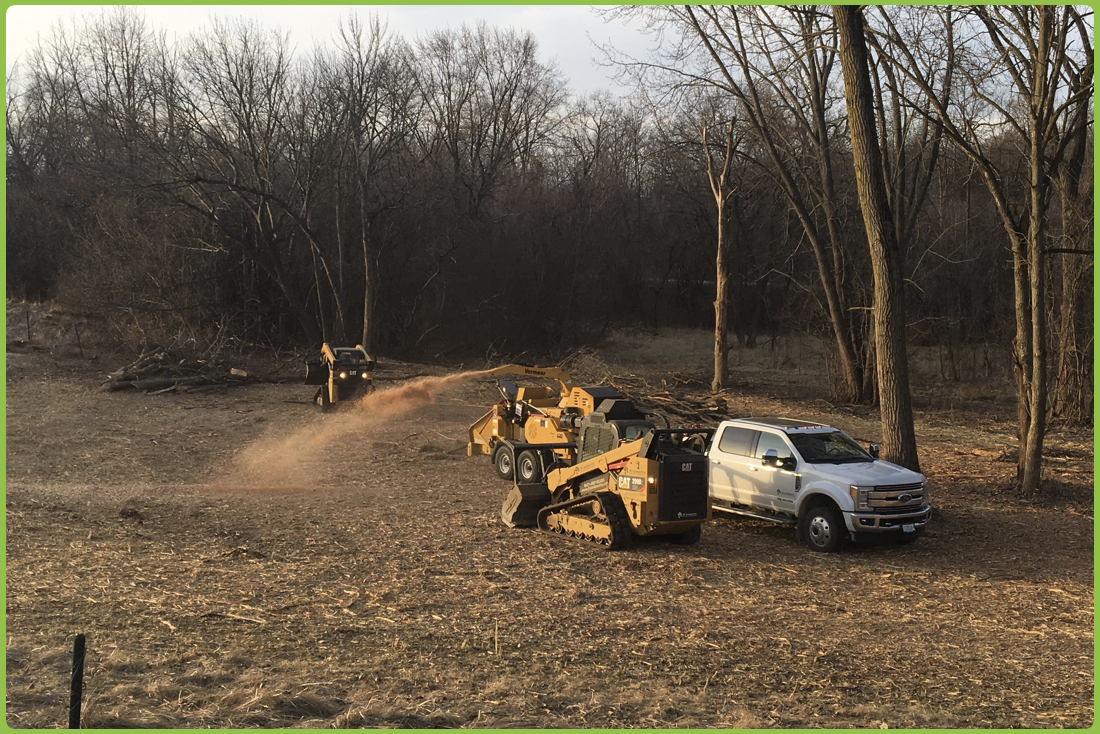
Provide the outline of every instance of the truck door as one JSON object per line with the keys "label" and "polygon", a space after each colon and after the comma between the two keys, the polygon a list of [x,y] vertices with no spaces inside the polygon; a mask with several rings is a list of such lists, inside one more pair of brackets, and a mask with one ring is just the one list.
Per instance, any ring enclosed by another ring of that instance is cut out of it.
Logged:
{"label": "truck door", "polygon": [[759,431],[735,426],[727,426],[712,444],[709,454],[710,462],[710,479],[711,493],[715,498],[745,505],[752,505],[759,492],[756,486],[756,476],[759,472],[759,461],[753,457],[753,450]]}
{"label": "truck door", "polygon": [[756,479],[760,492],[760,504],[773,510],[790,514],[795,514],[795,500],[796,474],[788,469],[766,465],[763,460],[769,448],[775,451],[779,459],[789,459],[794,457],[794,453],[782,435],[761,431],[753,452],[758,468]]}

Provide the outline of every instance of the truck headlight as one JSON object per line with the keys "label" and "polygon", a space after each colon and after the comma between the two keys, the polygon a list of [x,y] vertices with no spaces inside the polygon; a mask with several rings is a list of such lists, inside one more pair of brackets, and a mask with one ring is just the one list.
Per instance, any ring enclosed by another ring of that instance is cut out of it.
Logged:
{"label": "truck headlight", "polygon": [[869,500],[869,495],[871,491],[871,487],[863,487],[852,485],[850,487],[850,495],[853,501],[854,506],[856,510],[866,509],[870,509]]}
{"label": "truck headlight", "polygon": [[361,378],[364,379],[369,379],[371,375],[367,372],[363,372],[362,374],[361,372]]}
{"label": "truck headlight", "polygon": [[346,379],[347,375],[347,373],[345,372],[340,372],[339,374],[339,378],[342,379]]}

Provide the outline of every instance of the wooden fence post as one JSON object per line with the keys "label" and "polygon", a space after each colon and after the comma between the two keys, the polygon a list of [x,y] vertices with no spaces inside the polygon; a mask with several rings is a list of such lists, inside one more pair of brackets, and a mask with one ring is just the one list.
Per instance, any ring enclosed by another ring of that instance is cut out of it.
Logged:
{"label": "wooden fence post", "polygon": [[72,667],[70,686],[69,721],[69,729],[81,729],[81,710],[85,649],[85,634],[77,634],[74,640]]}

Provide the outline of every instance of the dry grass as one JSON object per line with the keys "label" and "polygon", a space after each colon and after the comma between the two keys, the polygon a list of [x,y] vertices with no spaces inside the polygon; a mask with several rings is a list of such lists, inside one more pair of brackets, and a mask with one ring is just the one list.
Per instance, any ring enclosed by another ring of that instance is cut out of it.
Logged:
{"label": "dry grass", "polygon": [[[917,431],[938,512],[926,537],[911,547],[857,546],[839,555],[814,555],[796,543],[791,530],[746,520],[715,519],[694,548],[645,541],[629,552],[609,554],[503,526],[497,518],[504,489],[483,459],[464,456],[465,427],[497,397],[490,382],[455,384],[431,403],[359,428],[301,459],[299,479],[250,488],[217,480],[249,444],[324,425],[307,404],[311,389],[303,385],[255,385],[216,396],[103,394],[84,361],[8,362],[7,592],[8,722],[11,727],[64,727],[71,638],[87,633],[86,727],[433,728],[1088,727],[1093,721],[1092,435],[1064,430],[1051,436],[1048,471],[1054,492],[1044,503],[1017,497],[1011,489],[1011,429],[983,403],[958,422],[936,409],[921,412]],[[687,348],[660,363],[657,356],[680,340],[577,355],[578,377],[612,378],[635,390],[692,390],[710,356]],[[874,440],[878,426],[866,409],[832,405],[812,395],[784,398],[786,374],[756,365],[726,397],[731,413],[808,412]],[[439,370],[387,361],[378,372],[390,382]]]}

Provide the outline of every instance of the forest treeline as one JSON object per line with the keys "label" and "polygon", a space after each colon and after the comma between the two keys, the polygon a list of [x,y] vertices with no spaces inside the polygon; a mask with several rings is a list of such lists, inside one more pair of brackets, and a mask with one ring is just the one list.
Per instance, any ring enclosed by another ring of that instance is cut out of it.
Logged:
{"label": "forest treeline", "polygon": [[[316,50],[292,49],[287,34],[246,21],[220,20],[183,42],[170,43],[135,10],[121,7],[53,31],[7,77],[7,291],[9,296],[55,300],[111,318],[124,333],[203,351],[228,339],[275,344],[363,343],[384,353],[453,358],[577,344],[618,326],[714,326],[716,281],[726,287],[729,331],[747,348],[783,334],[824,334],[836,347],[836,394],[844,399],[874,400],[873,275],[852,161],[835,27],[827,8],[656,7],[618,9],[664,39],[659,54],[645,61],[609,55],[638,91],[627,97],[575,93],[529,33],[478,24],[402,38],[376,18],[347,17]],[[1092,11],[1071,8],[1052,20],[1055,37],[1039,44],[1042,14],[940,8],[881,8],[866,13],[880,139],[902,259],[907,338],[910,344],[997,345],[1023,371],[1022,330],[1041,311],[1052,415],[1089,421],[1092,410]],[[1028,103],[1042,85],[1052,86],[1050,118],[1037,118]],[[1053,59],[1048,77],[1027,79],[1043,53]]]}

